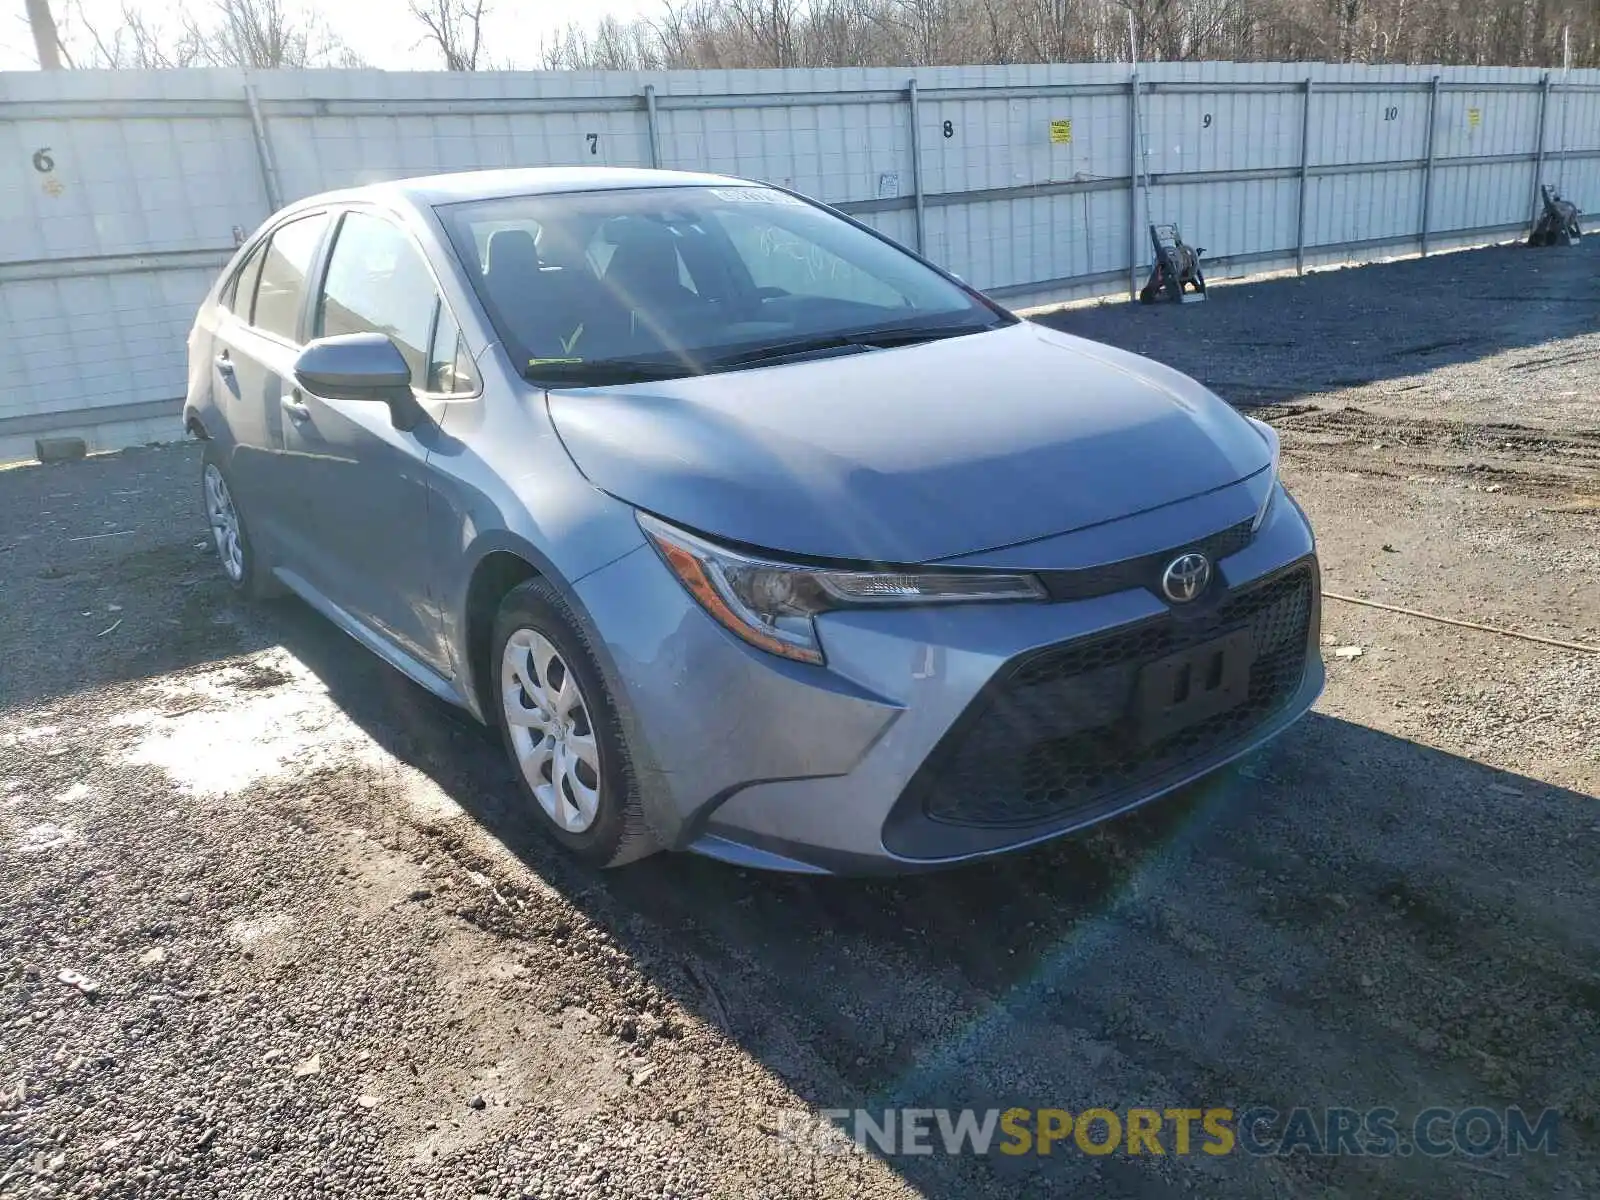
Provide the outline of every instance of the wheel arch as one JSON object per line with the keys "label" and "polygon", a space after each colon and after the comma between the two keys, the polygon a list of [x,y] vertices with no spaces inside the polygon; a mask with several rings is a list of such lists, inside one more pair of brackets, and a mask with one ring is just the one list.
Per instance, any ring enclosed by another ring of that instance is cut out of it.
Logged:
{"label": "wheel arch", "polygon": [[459,653],[464,685],[459,691],[476,709],[476,715],[487,724],[494,724],[494,671],[489,659],[495,619],[506,593],[530,579],[542,578],[559,592],[599,661],[602,676],[613,691],[617,688],[616,667],[589,614],[565,575],[536,547],[510,531],[483,534],[471,553],[472,566],[459,601]]}
{"label": "wheel arch", "polygon": [[473,567],[464,598],[463,621],[464,664],[468,686],[465,690],[477,708],[480,719],[491,725],[494,720],[494,673],[489,660],[494,623],[504,597],[517,586],[533,578],[553,579],[551,575],[533,562],[529,556],[511,549],[497,548],[485,552]]}

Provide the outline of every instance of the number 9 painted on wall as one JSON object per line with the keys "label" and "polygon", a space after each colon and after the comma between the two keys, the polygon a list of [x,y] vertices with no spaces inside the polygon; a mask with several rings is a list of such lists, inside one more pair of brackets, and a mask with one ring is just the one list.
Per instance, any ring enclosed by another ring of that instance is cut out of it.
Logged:
{"label": "number 9 painted on wall", "polygon": [[1202,125],[1203,128],[1210,128],[1213,123],[1213,115],[1208,112],[1203,114]]}

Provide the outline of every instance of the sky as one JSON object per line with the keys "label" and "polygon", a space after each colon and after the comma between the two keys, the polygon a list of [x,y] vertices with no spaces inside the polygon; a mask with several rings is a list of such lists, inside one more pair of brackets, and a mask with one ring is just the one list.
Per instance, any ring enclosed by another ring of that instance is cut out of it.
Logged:
{"label": "sky", "polygon": [[[391,69],[440,69],[438,50],[420,43],[424,30],[408,11],[408,0],[293,0],[299,7],[316,11],[325,24],[372,66]],[[484,43],[496,64],[510,59],[518,66],[535,67],[540,41],[573,22],[590,26],[609,13],[625,20],[657,12],[662,0],[487,0]],[[52,10],[65,28],[69,46],[79,7],[90,21],[107,31],[118,27],[124,2],[160,21],[170,22],[175,0],[50,0]],[[0,70],[25,70],[37,67],[34,47],[25,16],[25,0],[0,0]],[[208,6],[209,0],[180,0],[197,12]]]}

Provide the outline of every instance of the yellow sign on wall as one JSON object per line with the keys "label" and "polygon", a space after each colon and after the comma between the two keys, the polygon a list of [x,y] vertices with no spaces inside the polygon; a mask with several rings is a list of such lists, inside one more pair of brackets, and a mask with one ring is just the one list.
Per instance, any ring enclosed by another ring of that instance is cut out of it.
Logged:
{"label": "yellow sign on wall", "polygon": [[1467,109],[1467,122],[1469,129],[1477,129],[1481,124],[1481,109],[1475,107]]}
{"label": "yellow sign on wall", "polygon": [[1050,141],[1054,144],[1067,144],[1072,142],[1073,136],[1072,120],[1068,119],[1050,121]]}

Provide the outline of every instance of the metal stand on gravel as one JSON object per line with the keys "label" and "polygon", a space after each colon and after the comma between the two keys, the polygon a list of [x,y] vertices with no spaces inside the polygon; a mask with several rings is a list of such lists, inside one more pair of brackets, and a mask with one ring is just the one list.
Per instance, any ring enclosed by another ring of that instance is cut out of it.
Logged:
{"label": "metal stand on gravel", "polygon": [[1204,301],[1206,297],[1206,287],[1199,260],[1205,249],[1184,244],[1176,224],[1150,224],[1149,229],[1155,257],[1154,266],[1149,280],[1139,294],[1141,303],[1150,304],[1162,297],[1180,303]]}
{"label": "metal stand on gravel", "polygon": [[1541,185],[1543,208],[1530,233],[1527,244],[1531,246],[1572,245],[1581,238],[1580,214],[1576,204],[1561,198],[1554,188],[1548,185]]}

